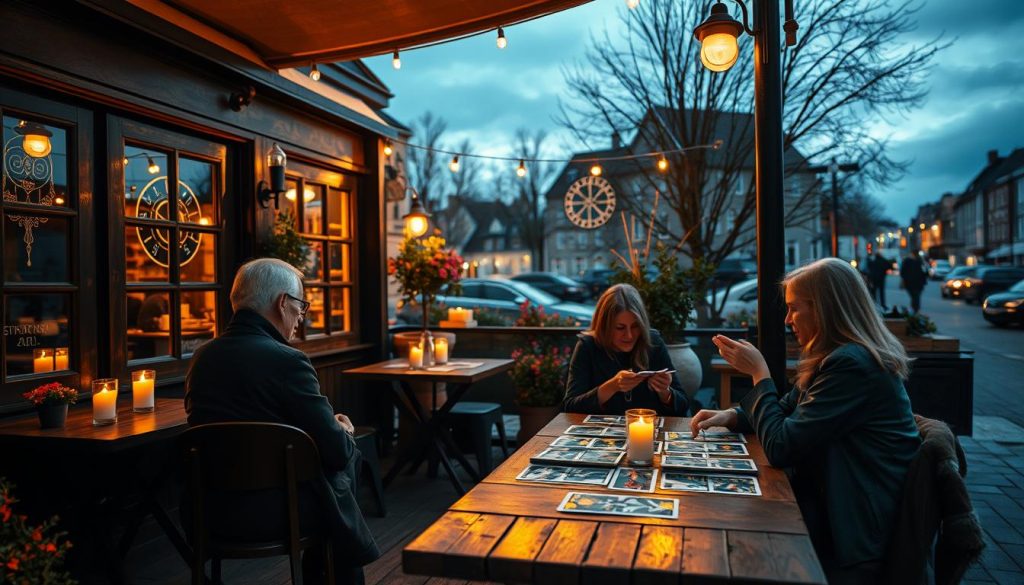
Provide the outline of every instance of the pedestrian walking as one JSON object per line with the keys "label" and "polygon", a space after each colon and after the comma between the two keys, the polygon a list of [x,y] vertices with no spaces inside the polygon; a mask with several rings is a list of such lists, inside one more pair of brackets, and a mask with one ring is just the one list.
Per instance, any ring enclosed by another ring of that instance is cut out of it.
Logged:
{"label": "pedestrian walking", "polygon": [[917,251],[912,251],[903,260],[900,267],[901,285],[907,292],[910,297],[912,312],[917,313],[920,309],[920,299],[921,293],[927,281],[927,272],[921,259]]}
{"label": "pedestrian walking", "polygon": [[867,263],[868,286],[871,293],[872,300],[876,301],[884,310],[888,310],[885,293],[885,284],[887,273],[893,262],[884,256],[879,251],[874,251],[870,256]]}

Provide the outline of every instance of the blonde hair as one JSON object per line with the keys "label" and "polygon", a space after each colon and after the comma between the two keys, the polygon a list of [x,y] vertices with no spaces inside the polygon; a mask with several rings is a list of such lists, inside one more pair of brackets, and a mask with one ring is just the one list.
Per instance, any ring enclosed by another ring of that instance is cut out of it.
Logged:
{"label": "blonde hair", "polygon": [[629,356],[630,366],[643,371],[647,368],[649,351],[652,346],[649,320],[641,297],[636,288],[627,284],[617,284],[612,286],[603,293],[597,302],[590,328],[585,334],[593,336],[597,344],[610,354],[614,351],[613,338],[616,318],[622,311],[629,311],[636,317],[640,331],[637,341]]}
{"label": "blonde hair", "polygon": [[885,326],[859,273],[846,262],[835,258],[825,258],[791,271],[782,282],[784,288],[791,287],[794,296],[809,303],[818,325],[818,333],[804,345],[798,367],[797,386],[805,390],[823,361],[830,353],[843,344],[854,343],[864,347],[884,370],[906,380],[909,374],[909,359],[902,344]]}

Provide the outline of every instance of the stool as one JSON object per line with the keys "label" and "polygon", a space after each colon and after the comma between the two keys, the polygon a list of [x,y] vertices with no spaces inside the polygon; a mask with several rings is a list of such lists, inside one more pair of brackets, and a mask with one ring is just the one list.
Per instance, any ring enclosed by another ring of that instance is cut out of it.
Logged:
{"label": "stool", "polygon": [[366,427],[356,426],[353,436],[357,447],[361,453],[362,459],[360,475],[364,477],[368,476],[369,482],[378,511],[380,517],[386,517],[386,510],[383,498],[383,488],[381,483],[380,468],[378,455],[376,430],[372,427]]}
{"label": "stool", "polygon": [[509,454],[506,435],[501,406],[495,402],[457,402],[451,410],[448,415],[453,427],[458,431],[467,431],[477,459],[480,476],[485,476],[492,469],[492,457],[491,428],[493,424],[497,426],[501,449],[506,459]]}

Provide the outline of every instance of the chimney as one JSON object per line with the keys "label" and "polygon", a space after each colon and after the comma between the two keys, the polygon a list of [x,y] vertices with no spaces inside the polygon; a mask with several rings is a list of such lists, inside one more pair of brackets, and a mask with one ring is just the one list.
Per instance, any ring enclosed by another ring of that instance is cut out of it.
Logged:
{"label": "chimney", "polygon": [[621,135],[617,130],[613,130],[611,138],[612,148],[613,150],[621,148]]}
{"label": "chimney", "polygon": [[987,154],[988,162],[989,165],[993,165],[999,162],[1000,158],[997,150],[989,150]]}

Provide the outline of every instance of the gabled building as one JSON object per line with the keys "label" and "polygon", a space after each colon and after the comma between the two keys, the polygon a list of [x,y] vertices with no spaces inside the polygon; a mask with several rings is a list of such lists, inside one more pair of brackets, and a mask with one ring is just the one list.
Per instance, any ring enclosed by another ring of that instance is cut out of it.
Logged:
{"label": "gabled building", "polygon": [[462,255],[466,263],[467,275],[471,277],[483,277],[493,275],[513,276],[531,270],[531,254],[521,234],[521,227],[518,219],[521,215],[521,205],[517,202],[509,204],[499,201],[484,201],[451,195],[448,199],[448,206],[437,213],[437,221],[449,244]]}

